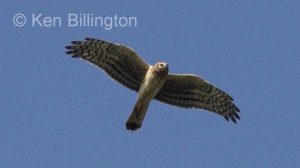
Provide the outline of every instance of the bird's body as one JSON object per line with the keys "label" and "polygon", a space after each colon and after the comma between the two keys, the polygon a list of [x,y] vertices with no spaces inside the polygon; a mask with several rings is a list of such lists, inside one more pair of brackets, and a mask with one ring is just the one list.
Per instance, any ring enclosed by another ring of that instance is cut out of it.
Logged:
{"label": "bird's body", "polygon": [[162,62],[158,63],[154,66],[150,66],[145,76],[145,78],[140,87],[138,94],[138,99],[130,116],[127,122],[126,123],[126,128],[130,130],[135,130],[139,128],[140,128],[144,118],[149,105],[151,101],[160,90],[164,83],[165,83],[168,73],[168,67],[166,63],[160,63]]}
{"label": "bird's body", "polygon": [[66,48],[70,50],[65,53],[74,55],[72,57],[83,59],[97,66],[103,70],[114,79],[130,89],[138,92],[138,98],[133,110],[126,124],[126,128],[133,131],[140,128],[151,100],[155,99],[168,104],[186,108],[198,108],[210,111],[224,116],[226,120],[232,119],[231,120],[236,123],[236,119],[234,118],[240,119],[238,115],[239,110],[233,103],[232,97],[196,75],[188,74],[168,74],[169,68],[166,63],[160,62],[152,66],[146,63],[131,49],[125,46],[96,39],[86,38],[86,41],[72,41],[73,46],[67,46]]}

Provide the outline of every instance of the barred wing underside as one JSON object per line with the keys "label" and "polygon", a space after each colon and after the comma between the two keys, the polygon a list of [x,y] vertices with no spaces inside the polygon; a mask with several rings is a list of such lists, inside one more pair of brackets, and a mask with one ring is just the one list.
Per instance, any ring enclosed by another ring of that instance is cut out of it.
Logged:
{"label": "barred wing underside", "polygon": [[207,110],[218,114],[223,115],[226,120],[229,120],[229,118],[236,123],[236,119],[240,119],[237,113],[239,110],[233,103],[233,99],[228,94],[217,88],[203,79],[195,75],[191,75],[189,74],[185,75],[169,74],[165,83],[161,90],[158,93],[155,98],[160,101],[168,104],[186,108],[198,108]]}
{"label": "barred wing underside", "polygon": [[102,69],[115,80],[132,90],[138,91],[144,77],[149,67],[149,65],[142,60],[133,50],[125,46],[118,44],[90,38],[86,38],[85,41],[72,41],[73,46],[68,46],[65,48],[70,50],[65,53],[72,54],[74,58],[80,58],[89,62],[97,66]]}

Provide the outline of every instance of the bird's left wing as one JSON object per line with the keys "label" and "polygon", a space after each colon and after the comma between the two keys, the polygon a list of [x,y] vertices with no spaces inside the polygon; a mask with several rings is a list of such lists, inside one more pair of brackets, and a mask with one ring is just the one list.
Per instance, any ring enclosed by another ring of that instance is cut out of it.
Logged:
{"label": "bird's left wing", "polygon": [[231,96],[209,83],[205,80],[195,75],[187,74],[186,75],[182,74],[169,74],[165,83],[161,89],[154,98],[166,104],[168,104],[186,108],[198,108],[207,110],[218,114],[223,115],[226,120],[229,120],[229,118],[236,123],[236,119],[234,118],[240,119],[237,113],[240,110],[233,104],[233,100]]}
{"label": "bird's left wing", "polygon": [[65,53],[70,54],[75,58],[80,58],[89,62],[97,66],[105,71],[109,75],[114,79],[130,89],[138,91],[144,77],[149,67],[149,65],[142,60],[133,50],[128,47],[118,44],[90,38],[86,38],[85,41],[72,41],[73,46],[67,46],[66,49],[70,50]]}

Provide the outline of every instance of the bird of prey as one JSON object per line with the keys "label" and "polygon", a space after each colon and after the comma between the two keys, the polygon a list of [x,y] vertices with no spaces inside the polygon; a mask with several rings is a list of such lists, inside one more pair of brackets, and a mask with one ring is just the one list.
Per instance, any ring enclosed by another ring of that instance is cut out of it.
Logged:
{"label": "bird of prey", "polygon": [[85,41],[72,41],[72,46],[66,46],[67,51],[66,54],[70,54],[75,58],[80,58],[89,62],[104,70],[108,75],[126,87],[139,93],[136,103],[130,116],[126,123],[126,129],[133,131],[139,129],[141,126],[152,98],[167,104],[185,108],[194,108],[207,110],[222,115],[227,121],[232,120],[235,124],[237,119],[241,119],[237,113],[241,111],[233,104],[233,98],[223,91],[214,86],[202,78],[192,74],[174,74],[168,73],[169,69],[168,64],[164,62],[159,62],[152,66],[143,61],[131,48],[118,44],[91,38],[86,38]]}

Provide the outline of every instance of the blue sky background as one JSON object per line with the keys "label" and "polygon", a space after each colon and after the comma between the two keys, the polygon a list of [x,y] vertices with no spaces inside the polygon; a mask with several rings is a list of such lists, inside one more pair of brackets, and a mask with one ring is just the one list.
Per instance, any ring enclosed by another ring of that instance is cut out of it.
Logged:
{"label": "blue sky background", "polygon": [[[299,121],[300,115],[299,106],[300,92],[300,1],[294,0],[279,1],[255,0],[250,1],[242,0],[228,1],[202,0],[197,2],[185,1],[155,1],[148,2],[115,0],[109,1],[41,1],[27,2],[10,0],[2,2],[0,9],[1,35],[0,88],[0,167],[11,168],[20,167],[37,168],[130,167],[241,167],[245,168],[260,167],[300,167],[300,130]],[[65,46],[74,40],[82,40],[86,37],[93,37],[130,46],[146,61],[151,64],[161,61],[168,62],[171,73],[193,73],[202,77],[230,94],[241,111],[240,115],[242,119],[237,125],[226,121],[221,116],[201,110],[188,110],[166,105],[155,101],[151,103],[145,120],[141,129],[135,133],[125,130],[125,123],[136,101],[136,94],[112,80],[99,69],[79,59],[72,59],[65,53]],[[96,16],[108,17],[116,15],[128,17],[133,16],[138,19],[138,27],[114,27],[110,30],[106,30],[102,27],[70,27],[63,25],[59,27],[31,27],[30,18],[33,13],[51,17],[62,17],[64,25],[69,13],[92,13]],[[18,28],[11,22],[16,13],[23,13],[27,18],[27,25]]]}

